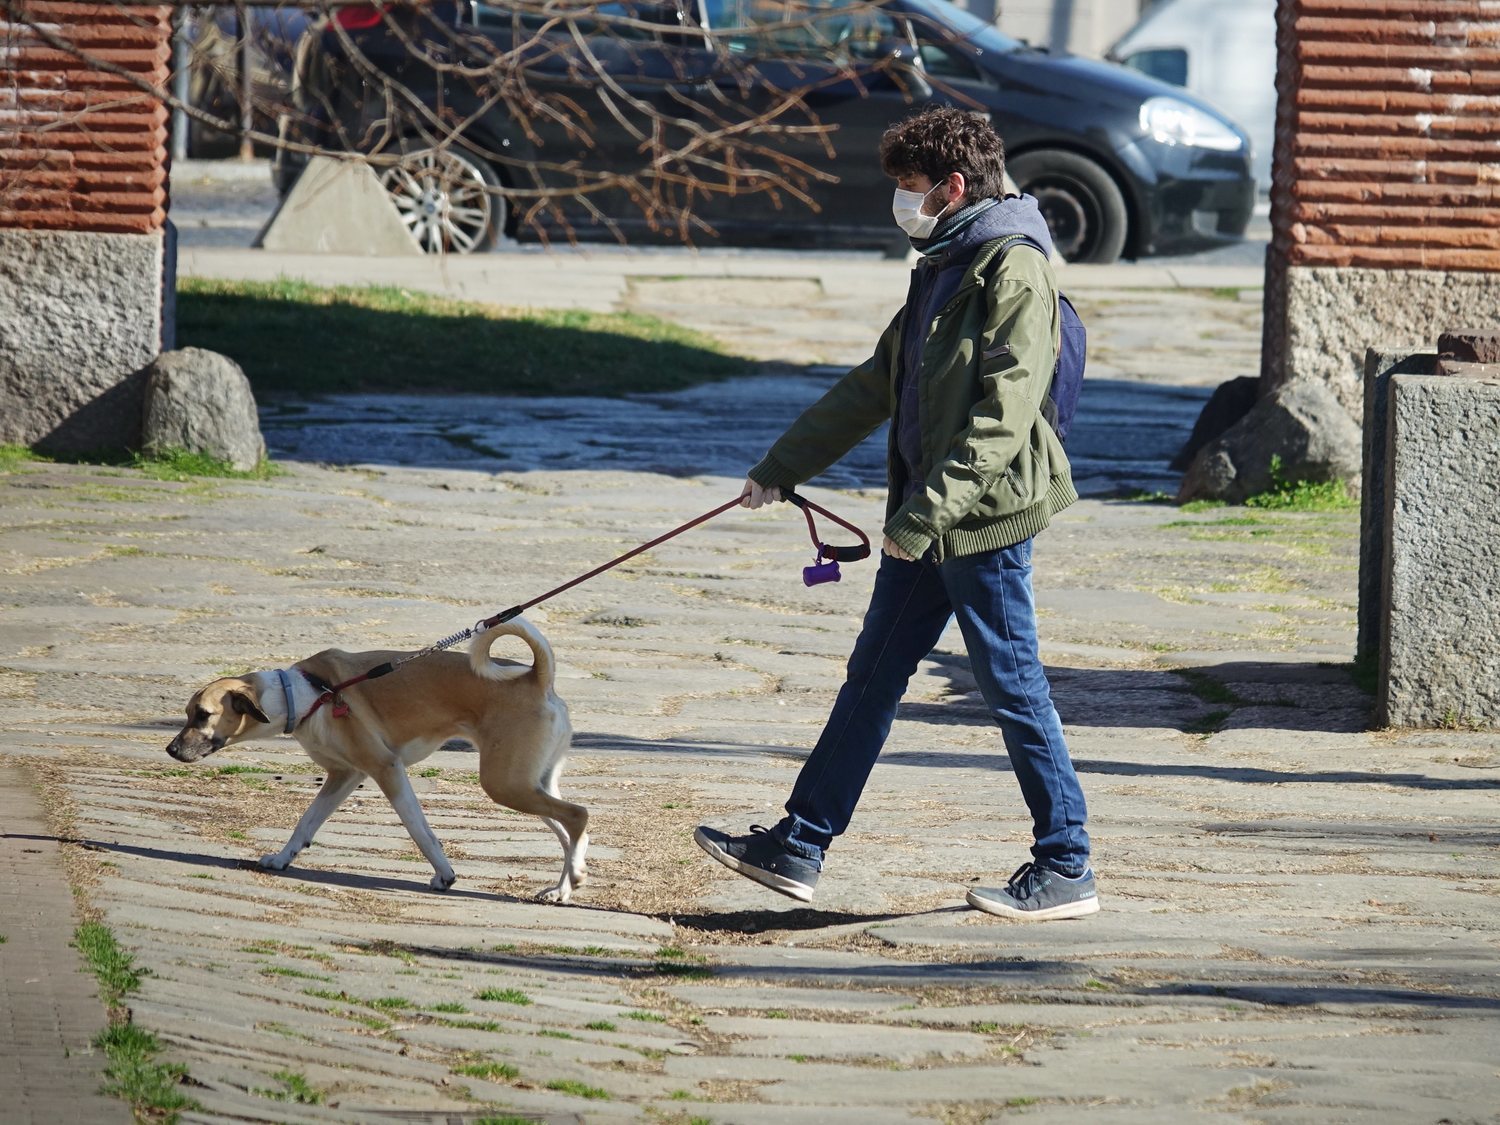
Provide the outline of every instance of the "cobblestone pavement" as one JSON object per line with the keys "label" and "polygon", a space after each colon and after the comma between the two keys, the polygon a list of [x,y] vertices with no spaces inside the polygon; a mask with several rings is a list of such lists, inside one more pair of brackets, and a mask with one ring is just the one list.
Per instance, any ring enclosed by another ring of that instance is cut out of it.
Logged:
{"label": "cobblestone pavement", "polygon": [[0,1053],[0,1120],[10,1125],[53,1125],[57,1122],[122,1123],[131,1120],[127,1107],[96,1092],[103,1081],[104,1056],[93,1047],[93,1040],[106,1025],[106,1011],[96,996],[95,983],[70,947],[77,919],[59,844],[43,813],[41,802],[24,770],[0,758],[0,1042],[6,1045]]}
{"label": "cobblestone pavement", "polygon": [[[147,972],[131,1013],[191,1075],[192,1121],[470,1120],[507,1113],[586,1121],[851,1122],[1109,1121],[1497,1121],[1500,747],[1489,731],[1369,732],[1370,700],[1350,680],[1357,534],[1353,515],[1194,511],[1118,497],[1138,477],[1099,444],[1095,489],[1037,542],[1036,575],[1046,661],[1091,806],[1103,912],[1079,923],[1012,925],[962,907],[965,887],[1002,878],[1026,856],[1029,826],[954,631],[921,667],[849,835],[838,842],[811,907],[797,907],[721,870],[690,843],[692,825],[771,822],[835,694],[874,568],[854,563],[838,585],[801,586],[810,548],[796,512],[733,512],[533,611],[554,646],[577,733],[562,792],[592,808],[591,879],[567,908],[530,901],[555,874],[558,846],[543,825],[493,807],[477,788],[473,753],[449,747],[414,770],[414,785],[460,877],[444,895],[379,792],[359,790],[294,868],[262,873],[253,859],[280,846],[317,786],[319,773],[289,739],[246,745],[188,767],[163,754],[193,688],[222,673],[281,666],[323,648],[416,647],[530,596],[734,495],[748,448],[779,421],[755,401],[790,401],[827,377],[811,372],[611,407],[631,437],[599,456],[542,402],[457,403],[475,427],[510,416],[492,457],[407,456],[386,427],[322,426],[323,406],[268,408],[267,432],[288,470],[270,481],[157,481],[131,470],[29,463],[0,476],[0,762],[37,772],[87,899]],[[873,532],[883,506],[867,456],[811,495]],[[695,423],[719,395],[737,403],[745,434],[692,456],[715,426]],[[359,416],[425,425],[416,399],[352,403]],[[1139,294],[1117,331],[1150,335],[1151,299]],[[1142,465],[1168,452],[1181,423],[1162,420]],[[1207,359],[1193,393],[1233,368]],[[1126,434],[1163,417],[1152,405]]]}

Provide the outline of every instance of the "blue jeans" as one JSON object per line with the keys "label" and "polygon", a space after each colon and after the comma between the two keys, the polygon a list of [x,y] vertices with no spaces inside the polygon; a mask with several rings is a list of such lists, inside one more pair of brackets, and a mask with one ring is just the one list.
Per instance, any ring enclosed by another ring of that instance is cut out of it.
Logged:
{"label": "blue jeans", "polygon": [[951,617],[957,617],[980,691],[999,728],[1033,823],[1033,859],[1067,875],[1082,872],[1089,860],[1085,799],[1071,761],[1039,654],[1031,578],[1032,543],[1029,539],[1009,548],[935,562],[904,562],[882,554],[869,609],[848,665],[847,677],[822,734],[801,771],[776,832],[790,850],[819,861],[836,836],[843,834],[891,727],[911,675],[936,644]]}

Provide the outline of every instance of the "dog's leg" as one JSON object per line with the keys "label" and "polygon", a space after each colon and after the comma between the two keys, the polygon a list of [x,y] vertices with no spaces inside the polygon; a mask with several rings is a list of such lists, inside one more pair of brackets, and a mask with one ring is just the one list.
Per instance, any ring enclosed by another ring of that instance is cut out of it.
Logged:
{"label": "dog's leg", "polygon": [[356,788],[365,775],[357,770],[329,770],[320,790],[297,824],[285,846],[278,852],[262,856],[258,863],[263,869],[284,870],[299,853],[311,843],[316,833],[328,818]]}
{"label": "dog's leg", "polygon": [[564,860],[559,882],[555,885],[544,889],[535,896],[539,901],[565,903],[570,899],[575,883],[574,874],[575,864],[581,865],[581,849],[587,846],[586,828],[589,816],[586,808],[561,799],[539,787],[528,792],[508,793],[500,802],[517,811],[537,815],[555,831],[564,847]]}
{"label": "dog's leg", "polygon": [[435,873],[429,884],[433,890],[446,890],[454,883],[456,876],[427,820],[413,791],[404,768],[399,763],[391,763],[371,774],[395,810],[402,823],[421,852],[433,866]]}
{"label": "dog's leg", "polygon": [[[574,889],[583,885],[587,878],[586,859],[589,838],[586,829],[578,837],[570,839],[564,826],[555,819],[543,818],[558,837],[564,849],[564,861],[565,877]],[[560,765],[554,765],[545,780],[544,788],[550,797],[561,800],[558,785]]]}

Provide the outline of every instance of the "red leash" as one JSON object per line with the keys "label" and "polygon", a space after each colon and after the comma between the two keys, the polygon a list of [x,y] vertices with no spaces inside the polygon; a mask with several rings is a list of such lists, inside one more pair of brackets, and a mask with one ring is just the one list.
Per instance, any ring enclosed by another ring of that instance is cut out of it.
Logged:
{"label": "red leash", "polygon": [[[419,651],[375,667],[360,675],[325,689],[305,715],[302,722],[329,700],[336,701],[335,715],[347,714],[347,706],[339,698],[339,693],[347,687],[388,674],[405,663],[451,646],[516,617],[528,609],[589,580],[739,505],[743,499],[741,495],[539,596],[480,621],[473,627],[451,635]],[[781,490],[781,499],[799,507],[806,517],[810,537],[817,551],[817,564],[804,570],[804,581],[809,585],[839,579],[837,565],[839,561],[858,561],[870,556],[870,540],[861,529],[788,488]],[[814,511],[858,536],[860,544],[851,546],[833,546],[820,541],[813,518]]]}

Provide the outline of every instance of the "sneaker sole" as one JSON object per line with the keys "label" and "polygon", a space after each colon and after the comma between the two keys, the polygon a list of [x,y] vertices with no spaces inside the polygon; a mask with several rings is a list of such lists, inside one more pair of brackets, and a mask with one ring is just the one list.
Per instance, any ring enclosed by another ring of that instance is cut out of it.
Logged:
{"label": "sneaker sole", "polygon": [[810,902],[813,896],[814,889],[785,877],[742,862],[730,855],[703,834],[701,829],[695,829],[693,839],[706,854],[728,868],[772,890],[801,902]]}
{"label": "sneaker sole", "polygon": [[1100,908],[1097,897],[1033,911],[1021,910],[983,898],[971,891],[965,896],[969,905],[992,915],[1024,921],[1060,920],[1087,916],[1098,912]]}

